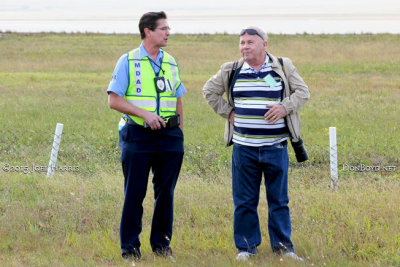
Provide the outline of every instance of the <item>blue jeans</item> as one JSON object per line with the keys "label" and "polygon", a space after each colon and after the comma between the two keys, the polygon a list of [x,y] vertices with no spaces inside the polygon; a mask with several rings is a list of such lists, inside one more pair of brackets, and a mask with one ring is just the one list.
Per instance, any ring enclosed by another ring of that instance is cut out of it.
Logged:
{"label": "blue jeans", "polygon": [[288,192],[288,164],[287,141],[271,146],[253,147],[245,146],[235,143],[233,148],[232,163],[232,177],[234,212],[234,238],[236,247],[240,250],[247,250],[251,252],[256,247],[261,244],[261,236],[259,220],[257,209],[259,201],[260,186],[262,178],[262,173],[264,173],[265,182],[268,205],[268,226],[270,242],[273,252],[278,253],[282,251],[294,251],[291,239],[291,228],[290,213],[288,205],[289,201]]}

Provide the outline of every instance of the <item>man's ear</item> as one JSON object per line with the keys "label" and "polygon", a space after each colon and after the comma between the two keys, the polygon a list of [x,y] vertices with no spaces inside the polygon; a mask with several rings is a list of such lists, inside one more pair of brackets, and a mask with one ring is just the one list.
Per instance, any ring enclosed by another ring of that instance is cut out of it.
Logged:
{"label": "man's ear", "polygon": [[144,28],[145,37],[151,36],[150,35],[151,30],[148,28]]}

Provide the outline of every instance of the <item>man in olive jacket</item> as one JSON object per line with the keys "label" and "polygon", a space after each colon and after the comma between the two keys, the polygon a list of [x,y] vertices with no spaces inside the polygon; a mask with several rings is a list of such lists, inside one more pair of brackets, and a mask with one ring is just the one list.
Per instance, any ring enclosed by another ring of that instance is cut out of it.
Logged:
{"label": "man in olive jacket", "polygon": [[[292,63],[289,58],[283,58],[282,63],[274,56],[266,51],[267,43],[267,34],[257,27],[249,27],[241,31],[239,47],[243,57],[238,62],[230,62],[223,64],[218,72],[205,83],[203,93],[207,102],[217,114],[227,119],[225,130],[225,141],[228,147],[233,143],[232,164],[232,183],[234,207],[234,234],[235,244],[238,250],[236,260],[245,260],[257,254],[261,239],[260,227],[257,210],[262,173],[264,173],[269,213],[268,224],[270,242],[273,252],[295,260],[304,261],[294,253],[293,244],[291,240],[291,227],[288,191],[288,166],[287,139],[296,142],[300,140],[300,120],[297,112],[309,98],[310,94],[308,88]],[[222,96],[226,92],[228,103]]]}

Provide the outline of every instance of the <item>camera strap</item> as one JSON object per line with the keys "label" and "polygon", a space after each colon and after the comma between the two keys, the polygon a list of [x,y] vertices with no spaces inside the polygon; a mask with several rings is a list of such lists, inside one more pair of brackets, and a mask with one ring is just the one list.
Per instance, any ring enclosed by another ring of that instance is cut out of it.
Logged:
{"label": "camera strap", "polygon": [[232,66],[232,69],[229,75],[228,82],[228,86],[230,93],[230,94],[232,98],[232,102],[234,103],[233,98],[233,88],[236,81],[238,75],[241,69],[241,65],[240,67],[238,67],[239,63],[239,61],[235,61]]}
{"label": "camera strap", "polygon": [[232,92],[237,76],[241,69],[241,67],[238,68],[239,61],[235,61],[233,64],[232,69],[229,75],[228,85],[231,92]]}
{"label": "camera strap", "polygon": [[[278,60],[281,66],[283,72],[286,78],[287,78],[287,77],[284,66],[283,59],[282,57],[279,57]],[[283,97],[284,87],[281,94],[281,101],[283,101]],[[283,85],[285,84],[283,83],[282,83]]]}
{"label": "camera strap", "polygon": [[[282,57],[278,57],[278,61],[280,64],[283,72],[286,79],[287,81],[287,76],[285,70],[283,59]],[[289,123],[293,126],[291,127],[294,128],[293,123],[290,117],[291,116],[285,116],[284,119],[287,126]],[[283,96],[285,88],[285,84],[282,80],[282,85],[283,87],[281,95],[281,101],[283,101]],[[292,133],[289,131],[290,140],[294,139],[293,138]],[[288,82],[289,90],[290,92],[290,89],[289,80]],[[300,136],[297,137],[300,138]]]}

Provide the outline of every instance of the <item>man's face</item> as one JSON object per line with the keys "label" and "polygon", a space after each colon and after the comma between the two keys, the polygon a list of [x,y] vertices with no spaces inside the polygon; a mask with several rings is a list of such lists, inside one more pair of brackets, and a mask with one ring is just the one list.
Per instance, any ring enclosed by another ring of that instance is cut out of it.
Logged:
{"label": "man's face", "polygon": [[166,19],[158,19],[156,25],[158,26],[153,30],[155,31],[150,31],[150,33],[149,37],[152,43],[157,46],[159,47],[163,47],[167,46],[168,37],[170,34],[170,29]]}
{"label": "man's face", "polygon": [[250,35],[247,33],[243,34],[245,35],[240,36],[240,41],[239,45],[240,51],[245,61],[249,62],[250,61],[251,62],[255,60],[260,60],[265,59],[265,51],[267,46],[267,42],[265,41],[257,35]]}

